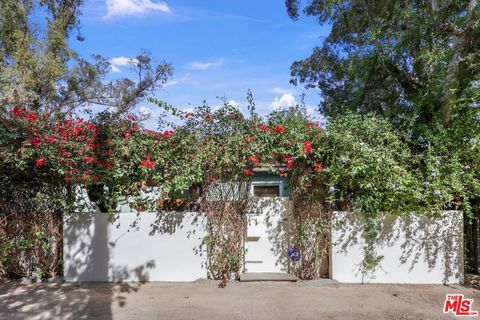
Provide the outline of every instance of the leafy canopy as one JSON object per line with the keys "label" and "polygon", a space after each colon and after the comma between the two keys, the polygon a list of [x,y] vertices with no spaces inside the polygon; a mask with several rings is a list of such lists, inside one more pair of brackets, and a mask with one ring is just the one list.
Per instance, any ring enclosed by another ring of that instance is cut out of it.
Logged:
{"label": "leafy canopy", "polygon": [[302,10],[306,15],[316,17],[320,24],[330,24],[332,28],[330,34],[320,46],[316,47],[309,58],[292,63],[292,82],[320,89],[324,98],[320,106],[328,116],[337,117],[349,111],[364,113],[373,112],[399,122],[411,121],[420,126],[436,123],[448,123],[455,112],[456,103],[469,87],[471,82],[479,79],[480,43],[480,6],[476,0],[385,1],[379,0],[310,0],[303,8],[300,0],[286,0],[289,16],[297,20]]}

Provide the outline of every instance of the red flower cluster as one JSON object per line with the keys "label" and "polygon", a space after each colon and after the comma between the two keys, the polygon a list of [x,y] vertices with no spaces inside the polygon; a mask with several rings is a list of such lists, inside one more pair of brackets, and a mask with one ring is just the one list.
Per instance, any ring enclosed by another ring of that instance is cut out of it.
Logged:
{"label": "red flower cluster", "polygon": [[323,163],[320,162],[316,163],[316,164],[313,170],[316,172],[320,172],[323,171],[324,167]]}
{"label": "red flower cluster", "polygon": [[259,156],[257,155],[253,155],[249,157],[248,160],[251,163],[255,166],[258,166],[261,162],[261,160]]}
{"label": "red flower cluster", "polygon": [[244,171],[245,175],[252,175],[255,173],[253,171],[249,169],[245,169]]}
{"label": "red flower cluster", "polygon": [[35,161],[35,166],[40,167],[44,166],[46,163],[47,161],[48,160],[42,157],[39,158],[38,157]]}
{"label": "red flower cluster", "polygon": [[278,123],[275,127],[275,131],[278,133],[282,133],[286,131],[286,128],[279,124]]}
{"label": "red flower cluster", "polygon": [[307,129],[313,127],[318,128],[319,126],[319,124],[314,122],[310,122],[308,123],[307,123],[306,127]]}
{"label": "red flower cluster", "polygon": [[31,137],[29,141],[33,148],[35,149],[39,149],[40,147],[43,143],[41,139],[37,137]]}
{"label": "red flower cluster", "polygon": [[252,143],[254,140],[254,138],[249,136],[249,137],[246,138],[246,140],[248,143]]}
{"label": "red flower cluster", "polygon": [[37,113],[32,112],[28,112],[22,108],[17,107],[13,107],[11,111],[14,116],[23,118],[27,121],[30,122],[34,122],[38,120],[39,116]]}
{"label": "red flower cluster", "polygon": [[295,160],[293,157],[289,156],[288,156],[284,158],[284,160],[287,165],[287,169],[291,169],[293,167]]}
{"label": "red flower cluster", "polygon": [[24,111],[23,109],[18,107],[14,107],[12,110],[12,112],[16,117],[20,117],[23,116]]}
{"label": "red flower cluster", "polygon": [[86,156],[88,157],[84,157],[86,158],[84,159],[86,163],[94,163],[98,160],[94,157],[92,156]]}
{"label": "red flower cluster", "polygon": [[38,120],[38,115],[34,113],[26,113],[25,118],[26,120],[30,122],[34,122]]}
{"label": "red flower cluster", "polygon": [[304,144],[304,151],[307,155],[308,154],[312,153],[312,149],[311,142],[309,141],[305,141]]}
{"label": "red flower cluster", "polygon": [[258,125],[261,130],[264,131],[269,131],[270,129],[267,125],[259,123]]}
{"label": "red flower cluster", "polygon": [[145,159],[140,162],[140,165],[146,167],[153,169],[155,167],[155,163],[151,160],[149,156],[146,156]]}
{"label": "red flower cluster", "polygon": [[162,136],[167,137],[171,136],[171,135],[175,134],[175,131],[171,130],[167,130],[163,132],[162,135]]}

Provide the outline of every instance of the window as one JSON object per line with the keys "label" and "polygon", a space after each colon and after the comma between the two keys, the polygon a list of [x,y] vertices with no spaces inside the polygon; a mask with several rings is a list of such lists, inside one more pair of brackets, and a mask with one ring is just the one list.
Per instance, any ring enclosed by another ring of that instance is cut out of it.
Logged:
{"label": "window", "polygon": [[253,188],[253,193],[255,197],[279,197],[280,195],[280,185],[254,185]]}

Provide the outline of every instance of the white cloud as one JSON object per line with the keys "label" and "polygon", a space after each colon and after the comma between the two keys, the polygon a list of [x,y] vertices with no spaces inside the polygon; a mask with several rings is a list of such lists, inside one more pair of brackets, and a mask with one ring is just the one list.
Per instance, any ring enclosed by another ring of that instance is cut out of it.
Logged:
{"label": "white cloud", "polygon": [[130,58],[122,56],[118,56],[120,57],[115,57],[111,59],[110,58],[111,70],[114,73],[120,73],[121,71],[120,67],[128,66],[132,63],[136,63],[138,61],[134,58]]}
{"label": "white cloud", "polygon": [[187,74],[185,75],[179,79],[175,80],[171,79],[166,82],[163,86],[164,87],[169,87],[174,86],[185,81],[189,78],[189,76],[191,75]]}
{"label": "white cloud", "polygon": [[287,90],[279,87],[275,87],[275,88],[269,91],[279,94],[287,94],[291,92]]}
{"label": "white cloud", "polygon": [[107,9],[107,13],[105,18],[111,18],[115,16],[130,15],[139,15],[147,13],[154,11],[160,11],[158,12],[168,13],[171,11],[169,7],[165,2],[161,1],[156,2],[149,0],[106,0]]}
{"label": "white cloud", "polygon": [[219,59],[214,61],[208,62],[203,62],[197,61],[189,63],[188,67],[192,69],[199,70],[206,70],[211,68],[215,68],[223,66],[225,62],[224,61],[223,59]]}
{"label": "white cloud", "polygon": [[239,103],[234,100],[230,100],[226,103],[229,105],[235,108],[239,108],[240,104],[239,106]]}
{"label": "white cloud", "polygon": [[134,58],[130,58],[122,56],[118,56],[120,57],[115,57],[111,59],[111,63],[117,66],[128,66],[130,63],[138,61]]}
{"label": "white cloud", "polygon": [[271,109],[286,108],[292,107],[296,105],[297,104],[295,98],[292,93],[288,92],[284,92],[279,98],[279,96],[275,97],[270,106]]}
{"label": "white cloud", "polygon": [[149,117],[152,113],[152,110],[149,108],[142,106],[139,109],[138,114],[145,117]]}
{"label": "white cloud", "polygon": [[310,116],[311,117],[316,115],[317,111],[314,107],[310,106],[307,106],[306,110],[307,116]]}
{"label": "white cloud", "polygon": [[162,86],[164,87],[168,87],[173,86],[179,83],[179,81],[175,80],[170,80],[172,81],[168,81]]}
{"label": "white cloud", "polygon": [[115,65],[111,64],[110,66],[111,68],[111,72],[116,73],[120,73],[121,71],[122,70]]}

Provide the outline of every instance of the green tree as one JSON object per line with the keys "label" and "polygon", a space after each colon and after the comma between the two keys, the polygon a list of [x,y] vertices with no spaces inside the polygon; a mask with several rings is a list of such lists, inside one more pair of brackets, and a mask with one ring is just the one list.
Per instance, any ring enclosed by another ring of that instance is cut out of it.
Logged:
{"label": "green tree", "polygon": [[320,107],[327,115],[333,117],[344,114],[347,110],[364,113],[373,111],[401,123],[406,117],[419,124],[427,124],[440,121],[447,124],[450,120],[457,100],[469,86],[471,82],[479,78],[480,44],[480,8],[476,0],[385,1],[377,0],[311,0],[302,8],[300,0],[285,0],[290,18],[298,19],[302,10],[306,15],[318,18],[319,23],[332,25],[331,33],[320,46],[316,47],[310,57],[293,63],[291,68],[292,82],[304,84],[309,88],[320,88],[324,98]]}
{"label": "green tree", "polygon": [[131,61],[131,68],[136,77],[135,79],[122,78],[104,82],[104,77],[110,70],[110,61],[99,55],[92,55],[90,61],[81,57],[69,46],[69,40],[75,31],[78,42],[84,40],[80,32],[80,20],[82,0],[63,1],[57,0],[5,0],[0,3],[0,96],[2,108],[5,112],[7,107],[19,105],[33,111],[45,112],[52,114],[63,112],[70,113],[96,105],[116,108],[118,114],[125,113],[132,109],[140,100],[146,98],[150,92],[162,86],[172,74],[173,69],[170,64],[163,62],[156,67],[152,66],[150,54],[143,51]]}
{"label": "green tree", "polygon": [[[291,69],[292,83],[319,89],[322,93],[321,110],[332,119],[348,117],[349,112],[364,114],[372,112],[389,120],[395,126],[410,152],[410,170],[417,177],[422,185],[424,202],[427,198],[444,204],[440,208],[458,208],[459,203],[470,219],[476,211],[473,228],[466,224],[467,238],[473,238],[471,233],[480,217],[480,166],[479,162],[480,142],[480,7],[478,0],[394,0],[390,1],[372,0],[310,0],[303,6],[300,0],[286,0],[287,11],[292,19],[297,20],[301,13],[318,18],[319,23],[331,25],[331,32],[322,44],[314,49],[310,57],[293,63]],[[469,253],[478,252],[476,244],[470,241],[466,246]],[[473,271],[478,272],[478,266],[476,262],[472,264]],[[478,257],[473,257],[471,261],[478,261]]]}

